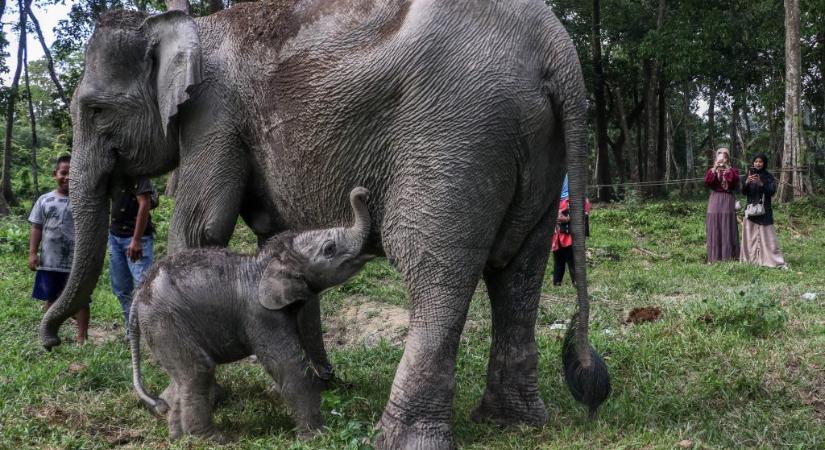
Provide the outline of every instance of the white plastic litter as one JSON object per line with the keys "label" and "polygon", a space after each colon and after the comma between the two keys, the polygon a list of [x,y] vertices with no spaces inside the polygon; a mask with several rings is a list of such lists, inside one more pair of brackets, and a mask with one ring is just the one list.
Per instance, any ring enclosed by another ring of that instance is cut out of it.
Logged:
{"label": "white plastic litter", "polygon": [[807,292],[802,295],[802,299],[811,301],[816,299],[817,298],[817,294],[812,292]]}

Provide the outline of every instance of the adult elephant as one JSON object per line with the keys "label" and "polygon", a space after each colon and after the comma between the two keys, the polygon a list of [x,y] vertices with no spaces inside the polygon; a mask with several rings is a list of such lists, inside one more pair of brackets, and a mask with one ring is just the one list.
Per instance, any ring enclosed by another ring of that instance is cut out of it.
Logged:
{"label": "adult elephant", "polygon": [[180,178],[169,237],[171,248],[226,244],[250,197],[269,204],[271,213],[256,215],[265,230],[318,228],[348,221],[347,195],[354,185],[368,187],[374,225],[368,252],[385,254],[403,275],[411,301],[410,330],[388,403],[379,424],[378,447],[436,449],[454,445],[450,427],[457,347],[472,295],[480,278],[486,282],[492,305],[492,340],[486,390],[472,418],[502,423],[542,424],[548,419],[537,386],[536,315],[563,174],[569,171],[578,293],[575,333],[567,337],[563,356],[567,380],[575,397],[595,409],[610,391],[605,365],[588,343],[588,310],[583,237],[583,207],[587,173],[586,100],[578,55],[567,33],[543,2],[536,0],[461,2],[426,0],[282,0],[243,4],[198,20],[174,11],[151,17],[139,12],[117,11],[104,14],[87,46],[85,72],[72,101],[74,132],[71,191],[77,234],[73,269],[64,293],[43,319],[40,338],[47,349],[58,344],[57,329],[92,291],[104,260],[109,186],[122,175],[157,175],[178,167]]}

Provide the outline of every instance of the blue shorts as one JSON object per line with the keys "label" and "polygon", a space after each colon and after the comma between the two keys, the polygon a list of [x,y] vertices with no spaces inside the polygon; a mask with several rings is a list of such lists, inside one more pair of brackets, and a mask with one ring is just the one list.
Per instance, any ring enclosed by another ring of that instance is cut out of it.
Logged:
{"label": "blue shorts", "polygon": [[[32,296],[33,299],[41,300],[51,302],[57,300],[64,288],[68,280],[69,274],[70,273],[44,270],[39,270],[36,272]],[[85,305],[87,305],[92,302],[90,297]]]}

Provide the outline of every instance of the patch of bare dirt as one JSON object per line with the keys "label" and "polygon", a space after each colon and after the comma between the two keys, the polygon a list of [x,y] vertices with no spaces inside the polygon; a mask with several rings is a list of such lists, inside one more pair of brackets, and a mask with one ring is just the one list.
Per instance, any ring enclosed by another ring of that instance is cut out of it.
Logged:
{"label": "patch of bare dirt", "polygon": [[72,414],[68,411],[58,406],[52,405],[47,405],[38,409],[32,408],[26,408],[23,413],[29,416],[51,424],[63,424],[72,426],[83,425],[84,421]]}
{"label": "patch of bare dirt", "polygon": [[662,312],[660,307],[641,307],[639,308],[635,308],[629,312],[624,322],[626,324],[639,324],[639,323],[656,321],[660,319]]}
{"label": "patch of bare dirt", "polygon": [[134,442],[141,441],[143,438],[137,430],[106,424],[101,425],[93,425],[89,427],[88,433],[93,436],[100,437],[107,441],[110,445],[117,446],[122,446]]}
{"label": "patch of bare dirt", "polygon": [[120,339],[125,339],[125,331],[121,325],[111,323],[110,324],[98,325],[90,325],[88,332],[88,340],[97,345],[101,345],[111,341],[114,341]]}
{"label": "patch of bare dirt", "polygon": [[405,308],[362,299],[354,299],[344,303],[350,304],[334,315],[325,319],[326,328],[325,339],[327,346],[341,348],[362,345],[369,347],[375,346],[383,340],[397,346],[403,345],[408,329],[409,313]]}

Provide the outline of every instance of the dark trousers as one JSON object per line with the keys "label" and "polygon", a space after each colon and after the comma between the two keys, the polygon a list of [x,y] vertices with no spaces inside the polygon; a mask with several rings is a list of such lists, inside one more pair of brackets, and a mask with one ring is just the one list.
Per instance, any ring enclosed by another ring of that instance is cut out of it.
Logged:
{"label": "dark trousers", "polygon": [[567,265],[569,269],[572,282],[575,284],[573,251],[573,247],[561,247],[556,251],[553,252],[554,263],[553,278],[553,285],[560,285],[563,279],[565,271],[565,265]]}

